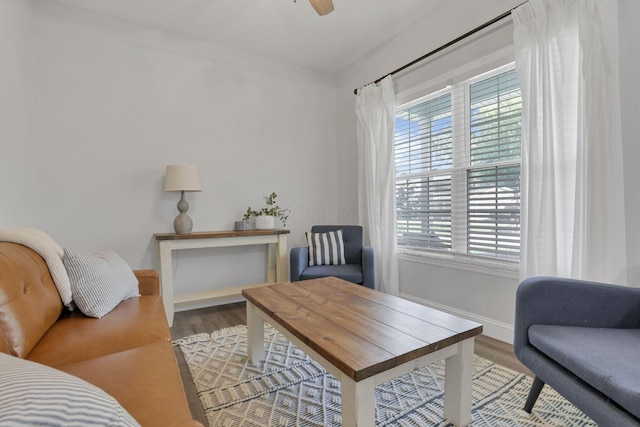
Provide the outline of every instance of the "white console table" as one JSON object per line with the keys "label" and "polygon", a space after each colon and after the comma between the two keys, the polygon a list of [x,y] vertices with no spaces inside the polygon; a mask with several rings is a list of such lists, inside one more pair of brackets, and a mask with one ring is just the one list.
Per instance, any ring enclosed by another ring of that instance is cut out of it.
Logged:
{"label": "white console table", "polygon": [[183,249],[211,248],[263,244],[267,244],[266,275],[266,280],[270,283],[288,282],[287,267],[287,249],[286,236],[289,230],[270,230],[222,231],[196,232],[188,234],[162,233],[153,234],[158,243],[158,257],[161,293],[169,326],[172,326],[175,307],[196,303],[211,302],[217,300],[235,296],[240,296],[243,289],[264,285],[265,284],[239,286],[202,292],[174,295],[172,251]]}

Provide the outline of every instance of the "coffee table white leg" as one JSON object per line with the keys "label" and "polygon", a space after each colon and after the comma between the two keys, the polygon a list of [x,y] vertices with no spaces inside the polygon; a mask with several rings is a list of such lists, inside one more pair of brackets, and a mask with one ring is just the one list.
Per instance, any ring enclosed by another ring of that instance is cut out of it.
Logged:
{"label": "coffee table white leg", "polygon": [[357,383],[349,378],[341,378],[342,396],[342,425],[345,427],[369,427],[375,425],[375,386],[374,377],[370,377]]}
{"label": "coffee table white leg", "polygon": [[254,304],[248,301],[246,303],[247,317],[247,321],[248,355],[251,361],[255,363],[265,358],[264,341],[264,324],[263,320],[259,315]]}
{"label": "coffee table white leg", "polygon": [[468,426],[471,421],[472,387],[473,365],[473,351],[474,339],[470,338],[457,344],[457,352],[445,360],[445,381],[444,418],[458,427]]}

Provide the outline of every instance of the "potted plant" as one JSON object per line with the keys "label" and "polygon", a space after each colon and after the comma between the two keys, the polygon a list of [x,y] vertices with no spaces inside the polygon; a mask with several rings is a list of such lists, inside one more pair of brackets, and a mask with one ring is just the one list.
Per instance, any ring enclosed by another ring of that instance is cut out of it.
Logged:
{"label": "potted plant", "polygon": [[280,220],[285,227],[289,212],[289,209],[284,209],[278,206],[276,201],[277,195],[276,193],[272,193],[268,196],[264,196],[266,206],[258,210],[255,210],[250,207],[248,207],[243,219],[248,220],[255,219],[256,229],[271,229],[275,228],[275,220],[276,218]]}

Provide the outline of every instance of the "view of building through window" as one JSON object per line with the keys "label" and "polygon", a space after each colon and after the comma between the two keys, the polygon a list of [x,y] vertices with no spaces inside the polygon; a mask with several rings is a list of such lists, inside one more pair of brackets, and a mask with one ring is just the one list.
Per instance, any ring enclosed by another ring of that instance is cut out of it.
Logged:
{"label": "view of building through window", "polygon": [[519,259],[520,233],[520,171],[521,93],[515,71],[511,65],[462,82],[398,108],[395,124],[395,158],[398,244],[402,247],[424,250],[434,250],[511,259]]}

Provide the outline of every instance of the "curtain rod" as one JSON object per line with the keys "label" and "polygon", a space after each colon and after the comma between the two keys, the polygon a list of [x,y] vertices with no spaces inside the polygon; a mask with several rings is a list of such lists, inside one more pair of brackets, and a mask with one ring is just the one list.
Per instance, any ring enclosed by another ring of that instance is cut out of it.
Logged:
{"label": "curtain rod", "polygon": [[[404,70],[453,45],[488,27],[510,15],[512,11],[526,3],[525,1],[519,5],[500,15],[471,30],[451,41],[435,49],[416,59],[377,79],[369,84],[376,84],[389,75],[394,75]],[[357,95],[359,89],[354,89],[354,94]]]}

